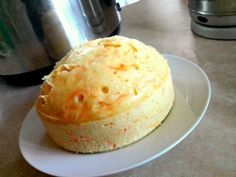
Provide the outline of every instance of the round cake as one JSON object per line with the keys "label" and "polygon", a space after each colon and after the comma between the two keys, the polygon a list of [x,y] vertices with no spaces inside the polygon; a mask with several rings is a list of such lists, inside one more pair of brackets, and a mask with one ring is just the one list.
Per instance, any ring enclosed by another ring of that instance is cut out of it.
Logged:
{"label": "round cake", "polygon": [[170,71],[167,61],[152,47],[148,46],[137,40],[119,36],[93,40],[86,43],[75,48],[56,64],[53,71],[48,75],[44,77],[44,83],[42,84],[40,93],[36,101],[36,110],[46,129],[53,142],[67,150],[79,153],[91,153],[112,150],[128,145],[142,138],[156,128],[165,118],[173,105],[174,93]]}

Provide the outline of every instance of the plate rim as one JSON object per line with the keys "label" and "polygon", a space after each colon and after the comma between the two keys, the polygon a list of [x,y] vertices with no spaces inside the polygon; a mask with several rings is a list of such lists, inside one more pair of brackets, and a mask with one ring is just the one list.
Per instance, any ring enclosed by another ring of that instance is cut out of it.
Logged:
{"label": "plate rim", "polygon": [[[172,57],[176,59],[181,60],[194,66],[198,69],[203,76],[204,80],[205,79],[207,86],[207,98],[205,103],[204,108],[202,111],[202,112],[199,117],[201,117],[202,120],[202,118],[206,112],[211,100],[212,91],[211,88],[211,84],[209,79],[206,73],[200,66],[193,62],[183,57],[177,56],[170,54],[164,54],[166,53],[162,54],[164,57],[164,58],[168,57]],[[168,62],[168,59],[167,60]]]}

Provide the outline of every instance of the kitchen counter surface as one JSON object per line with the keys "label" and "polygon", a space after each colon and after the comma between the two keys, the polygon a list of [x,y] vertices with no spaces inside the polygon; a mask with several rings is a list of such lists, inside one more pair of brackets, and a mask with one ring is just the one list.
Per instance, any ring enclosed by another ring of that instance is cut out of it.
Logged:
{"label": "kitchen counter surface", "polygon": [[[207,74],[210,80],[212,88],[212,98],[208,109],[203,119],[194,131],[184,140],[170,151],[158,158],[144,165],[131,170],[114,175],[111,177],[174,177],[187,177],[191,176],[198,177],[221,177],[225,176],[230,177],[236,176],[236,41],[209,40],[193,34],[190,29],[190,19],[187,8],[186,0],[144,0],[126,7],[122,9],[122,23],[121,34],[132,38],[136,38],[146,43],[155,47],[162,53],[172,54],[186,58],[199,65]],[[22,123],[26,115],[33,105],[39,90],[39,86],[23,87],[17,87],[9,86],[0,81],[0,133],[1,137],[0,150],[0,177],[44,177],[49,176],[38,171],[29,165],[23,158],[19,151],[18,142],[19,131]]]}

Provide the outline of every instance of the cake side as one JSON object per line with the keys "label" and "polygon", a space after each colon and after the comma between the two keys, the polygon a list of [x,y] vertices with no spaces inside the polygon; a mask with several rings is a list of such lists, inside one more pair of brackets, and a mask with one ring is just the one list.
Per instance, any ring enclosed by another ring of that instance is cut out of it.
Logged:
{"label": "cake side", "polygon": [[159,91],[158,91],[146,100],[145,102],[134,109],[131,109],[121,113],[118,115],[97,121],[96,120],[78,125],[76,124],[56,124],[46,120],[42,119],[45,126],[50,136],[55,143],[67,150],[75,152],[84,153],[90,153],[107,151],[112,150],[123,147],[135,142],[143,137],[148,134],[161,124],[161,122],[165,119],[171,108],[173,104],[174,96],[174,92],[171,80],[169,76],[165,83],[161,86]]}

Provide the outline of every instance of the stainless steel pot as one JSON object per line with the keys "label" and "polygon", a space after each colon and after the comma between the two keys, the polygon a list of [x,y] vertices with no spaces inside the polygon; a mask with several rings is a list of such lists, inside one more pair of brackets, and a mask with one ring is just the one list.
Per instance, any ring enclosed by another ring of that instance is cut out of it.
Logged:
{"label": "stainless steel pot", "polygon": [[[0,76],[4,79],[14,84],[20,83],[25,79],[27,85],[39,80],[45,72],[49,72],[53,64],[60,59],[72,48],[80,44],[92,39],[109,36],[118,33],[120,24],[120,17],[119,12],[120,8],[115,0],[0,0]],[[27,78],[24,78],[29,75],[31,79]],[[35,72],[40,70],[41,74]]]}
{"label": "stainless steel pot", "polygon": [[236,0],[188,0],[188,3],[190,14],[193,20],[198,23],[208,26],[223,27],[227,26],[228,27],[232,26],[236,27]]}

